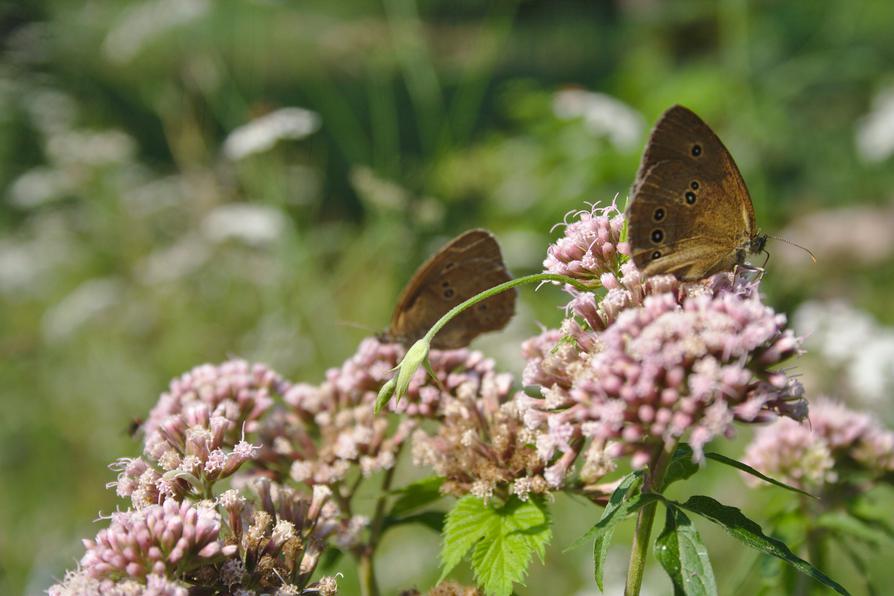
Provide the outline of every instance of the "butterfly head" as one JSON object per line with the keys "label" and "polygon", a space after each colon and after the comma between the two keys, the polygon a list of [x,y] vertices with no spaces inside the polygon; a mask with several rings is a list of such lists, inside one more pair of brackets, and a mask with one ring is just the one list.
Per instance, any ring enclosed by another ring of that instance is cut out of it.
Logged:
{"label": "butterfly head", "polygon": [[749,241],[748,251],[753,254],[759,253],[764,251],[768,236],[767,234],[759,233],[751,237]]}

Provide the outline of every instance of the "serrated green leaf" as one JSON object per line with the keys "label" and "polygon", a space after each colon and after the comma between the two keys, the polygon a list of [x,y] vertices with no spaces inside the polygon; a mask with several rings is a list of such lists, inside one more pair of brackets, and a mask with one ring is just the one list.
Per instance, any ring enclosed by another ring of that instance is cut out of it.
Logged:
{"label": "serrated green leaf", "polygon": [[816,499],[818,499],[818,497],[807,492],[767,476],[755,469],[742,462],[714,452],[706,452],[705,457],[735,468],[754,476],[764,481],[779,487]]}
{"label": "serrated green leaf", "polygon": [[514,498],[503,507],[497,510],[496,522],[490,526],[491,532],[474,546],[471,559],[476,579],[489,596],[510,596],[513,584],[523,580],[532,556],[535,552],[543,560],[546,545],[551,537],[550,518],[547,510],[542,501],[532,500],[524,502]]}
{"label": "serrated green leaf", "polygon": [[682,443],[677,446],[665,473],[664,481],[662,487],[662,492],[673,483],[679,481],[687,479],[696,473],[700,467],[693,459],[693,452],[691,448],[688,444]]}
{"label": "serrated green leaf", "polygon": [[443,533],[443,543],[440,557],[442,566],[442,572],[439,582],[443,581],[450,572],[462,559],[466,554],[488,531],[488,527],[496,516],[493,510],[487,507],[480,498],[469,495],[459,500],[454,507],[447,515]]}
{"label": "serrated green leaf", "polygon": [[532,555],[536,553],[542,560],[545,554],[545,548],[551,537],[550,515],[542,499],[532,499],[524,502],[514,497],[500,508],[488,507],[478,498],[467,496],[460,500],[448,516],[444,531],[444,544],[441,557],[444,568],[440,581],[442,581],[470,549],[472,566],[476,579],[488,595],[507,596],[511,593],[513,584],[523,579]]}
{"label": "serrated green leaf", "polygon": [[672,503],[677,506],[700,515],[724,528],[731,535],[752,548],[778,558],[784,561],[802,573],[844,595],[850,594],[845,588],[814,567],[808,562],[798,557],[781,541],[765,535],[759,525],[744,515],[739,509],[721,504],[713,498],[705,496],[692,496],[684,503]]}
{"label": "serrated green leaf", "polygon": [[442,477],[432,476],[417,481],[392,492],[400,495],[391,508],[389,515],[396,517],[402,516],[409,512],[432,503],[442,498],[440,491],[444,479]]}
{"label": "serrated green leaf", "polygon": [[675,594],[690,596],[717,596],[717,588],[707,550],[698,533],[687,516],[674,506],[670,505],[666,508],[666,521],[665,528],[656,540],[656,556],[672,580]]}

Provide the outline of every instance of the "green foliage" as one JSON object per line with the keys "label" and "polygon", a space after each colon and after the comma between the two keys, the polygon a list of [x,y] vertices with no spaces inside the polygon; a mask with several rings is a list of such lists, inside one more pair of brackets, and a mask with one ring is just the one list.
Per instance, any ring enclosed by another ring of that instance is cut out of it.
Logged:
{"label": "green foliage", "polygon": [[767,476],[745,463],[715,452],[706,452],[705,457],[732,467],[756,477],[775,486],[807,496],[816,499],[817,497],[807,492]]}
{"label": "green foliage", "polygon": [[666,519],[664,528],[656,540],[656,556],[670,577],[674,586],[675,595],[696,596],[714,596],[718,594],[713,572],[706,547],[688,517],[682,511],[669,504],[666,508]]}
{"label": "green foliage", "polygon": [[675,482],[688,479],[699,470],[699,464],[693,460],[693,452],[690,446],[685,443],[680,443],[676,448],[665,473],[662,492],[669,486]]}
{"label": "green foliage", "polygon": [[389,515],[396,516],[400,516],[414,510],[428,505],[442,498],[440,490],[444,480],[442,477],[434,476],[430,476],[425,478],[418,480],[392,492],[399,495],[391,507]]}
{"label": "green foliage", "polygon": [[598,522],[583,536],[576,541],[571,548],[573,548],[590,539],[594,540],[593,550],[594,564],[594,578],[599,589],[603,591],[603,575],[605,559],[616,525],[631,515],[640,503],[637,491],[642,482],[642,472],[638,471],[630,474],[623,478],[612,494]]}
{"label": "green foliage", "polygon": [[[42,591],[83,553],[79,541],[98,529],[85,521],[110,508],[108,461],[139,451],[123,431],[132,417],[144,416],[171,378],[197,364],[234,354],[266,362],[293,379],[316,383],[369,333],[344,324],[383,329],[401,286],[433,248],[451,234],[476,225],[495,229],[515,274],[539,270],[551,226],[568,210],[628,192],[645,135],[626,148],[588,127],[584,118],[563,120],[553,110],[555,92],[570,84],[626,100],[649,123],[672,102],[688,104],[708,120],[731,149],[749,185],[761,228],[774,234],[811,211],[882,203],[894,185],[891,159],[867,163],[854,151],[855,128],[891,83],[888,61],[894,50],[894,4],[887,2],[672,3],[476,2],[203,2],[194,17],[162,27],[140,27],[129,54],[108,52],[109,41],[131,12],[153,0],[99,0],[88,5],[40,0],[3,5],[0,86],[0,398],[7,408],[0,425],[0,486],[13,487],[0,506],[0,594]],[[774,257],[763,284],[780,311],[790,311],[805,299],[841,293],[888,324],[893,323],[894,259],[864,264],[839,254],[812,266],[787,267]],[[281,141],[269,150],[236,162],[221,155],[228,133],[268,110],[293,104],[320,113],[322,128],[307,139]],[[261,244],[207,236],[209,217],[231,202],[272,209],[284,226],[278,239]],[[526,294],[515,325],[501,337],[506,366],[518,370],[517,343],[556,317],[555,293]],[[68,133],[113,130],[127,136],[130,148],[101,163],[84,159],[89,143],[66,155],[59,151]],[[840,370],[823,368],[822,389],[840,389]],[[890,584],[894,571],[876,559],[869,569]],[[568,562],[567,574],[574,577],[580,563]]]}
{"label": "green foliage", "polygon": [[488,595],[505,596],[511,594],[513,584],[523,580],[534,553],[543,561],[546,546],[551,538],[551,522],[549,512],[541,499],[532,499],[523,502],[514,496],[502,506],[496,507],[486,504],[478,497],[466,496],[449,512],[444,530],[441,558],[443,569],[441,580],[471,551],[470,559],[476,579]]}
{"label": "green foliage", "polygon": [[705,496],[693,496],[683,503],[667,501],[670,505],[678,507],[700,515],[724,528],[729,534],[748,546],[754,549],[782,560],[804,574],[844,595],[850,594],[847,590],[808,562],[795,555],[783,542],[765,535],[759,525],[744,515],[739,509],[721,504],[713,498]]}

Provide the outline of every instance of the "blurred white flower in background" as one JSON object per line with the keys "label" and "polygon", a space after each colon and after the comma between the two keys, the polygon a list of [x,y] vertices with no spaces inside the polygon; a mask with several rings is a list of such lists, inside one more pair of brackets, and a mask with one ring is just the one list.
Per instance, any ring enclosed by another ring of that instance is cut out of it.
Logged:
{"label": "blurred white flower in background", "polygon": [[213,242],[223,242],[229,240],[236,240],[252,246],[260,246],[274,243],[282,236],[287,224],[286,216],[279,210],[270,206],[242,203],[223,205],[215,208],[205,216],[201,228],[204,236]]}
{"label": "blurred white flower in background", "polygon": [[858,400],[878,404],[887,399],[894,388],[894,328],[881,325],[871,316],[842,301],[809,301],[802,304],[795,313],[794,326],[805,338],[805,346],[809,352],[816,352],[832,365],[843,368],[845,381]]}
{"label": "blurred white flower in background", "polygon": [[208,0],[149,0],[130,9],[113,25],[103,43],[103,52],[108,60],[119,63],[125,63],[137,56],[144,47],[163,34],[172,29],[200,18],[210,10],[211,4]]}
{"label": "blurred white flower in background", "polygon": [[63,215],[56,213],[46,213],[33,218],[25,225],[23,230],[9,237],[0,238],[0,293],[10,300],[26,299],[42,294],[55,284],[56,278],[55,272],[66,266],[79,257],[80,248],[75,242],[70,226]]}
{"label": "blurred white flower in background", "polygon": [[130,159],[135,153],[136,145],[133,139],[122,131],[113,129],[99,131],[85,130],[70,130],[50,135],[46,145],[46,150],[49,158],[56,163],[65,164],[70,163],[97,166],[124,162]]}
{"label": "blurred white flower in background", "polygon": [[48,309],[44,314],[41,325],[43,338],[49,343],[57,343],[70,337],[81,327],[121,301],[124,291],[124,285],[120,280],[108,278],[100,278],[85,281],[57,303]]}
{"label": "blurred white flower in background", "polygon": [[[840,261],[863,266],[878,264],[891,258],[894,253],[894,236],[891,232],[894,227],[894,205],[847,207],[824,210],[800,216],[778,235],[785,240],[808,247],[821,262]],[[785,243],[776,243],[773,248],[773,257],[781,259],[785,264],[793,269],[810,266],[809,260],[801,248]]]}
{"label": "blurred white flower in background", "polygon": [[39,166],[25,172],[13,181],[8,190],[8,202],[13,206],[24,209],[31,209],[62,198],[68,194],[76,192],[78,185],[78,180],[68,172],[53,167]]}
{"label": "blurred white flower in background", "polygon": [[287,139],[296,140],[309,136],[320,128],[321,122],[319,115],[312,111],[297,107],[287,107],[271,112],[233,130],[226,139],[223,146],[223,153],[232,160],[238,160],[253,154],[264,152],[272,148],[278,141]]}
{"label": "blurred white flower in background", "polygon": [[565,89],[555,93],[553,100],[553,112],[556,117],[562,119],[582,118],[585,125],[593,134],[607,136],[618,150],[628,151],[638,147],[645,127],[643,117],[635,110],[624,103],[606,94],[578,89]]}
{"label": "blurred white flower in background", "polygon": [[888,87],[879,92],[873,100],[871,111],[857,122],[856,133],[856,144],[859,155],[869,163],[882,161],[894,154],[894,87]]}
{"label": "blurred white flower in background", "polygon": [[23,95],[28,101],[21,101],[21,106],[28,114],[31,121],[37,129],[46,135],[62,132],[72,127],[77,118],[78,112],[77,102],[69,94],[50,87],[23,88]]}
{"label": "blurred white flower in background", "polygon": [[171,245],[154,251],[137,264],[136,269],[138,278],[145,284],[150,285],[175,281],[187,277],[208,261],[211,256],[211,250],[205,240],[195,234],[189,234]]}

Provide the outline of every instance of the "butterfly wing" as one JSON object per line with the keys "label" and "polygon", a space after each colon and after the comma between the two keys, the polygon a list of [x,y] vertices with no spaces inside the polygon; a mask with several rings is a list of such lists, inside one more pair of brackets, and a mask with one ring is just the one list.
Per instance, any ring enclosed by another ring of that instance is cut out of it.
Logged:
{"label": "butterfly wing", "polygon": [[[405,288],[398,301],[387,336],[395,341],[410,344],[419,339],[450,309],[478,293],[511,279],[503,261],[499,245],[487,230],[475,229],[466,232],[449,242],[419,268]],[[439,349],[453,349],[466,346],[479,334],[503,328],[513,316],[517,292],[512,289],[489,298],[453,318],[433,339],[432,347]]]}
{"label": "butterfly wing", "polygon": [[740,259],[740,251],[749,244],[755,227],[753,206],[743,179],[729,152],[709,127],[696,115],[684,107],[674,106],[661,117],[649,139],[632,193],[633,198],[628,210],[630,239],[635,265],[647,274],[672,273],[683,279],[697,279],[718,271],[730,268]]}

